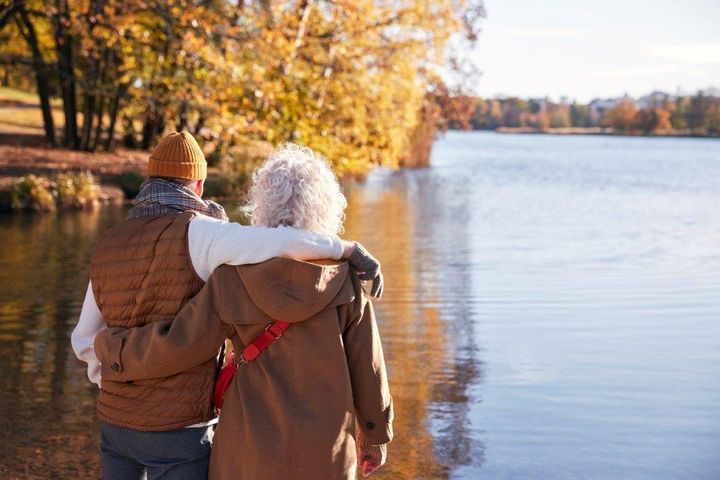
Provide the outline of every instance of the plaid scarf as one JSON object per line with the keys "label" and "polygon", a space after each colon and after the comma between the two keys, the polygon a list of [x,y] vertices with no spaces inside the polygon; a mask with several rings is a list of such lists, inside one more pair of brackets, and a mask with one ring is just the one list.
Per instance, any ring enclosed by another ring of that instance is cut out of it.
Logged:
{"label": "plaid scarf", "polygon": [[165,179],[152,178],[147,180],[142,184],[134,205],[128,212],[128,219],[191,211],[228,222],[228,218],[222,206],[210,200],[203,200],[188,188]]}

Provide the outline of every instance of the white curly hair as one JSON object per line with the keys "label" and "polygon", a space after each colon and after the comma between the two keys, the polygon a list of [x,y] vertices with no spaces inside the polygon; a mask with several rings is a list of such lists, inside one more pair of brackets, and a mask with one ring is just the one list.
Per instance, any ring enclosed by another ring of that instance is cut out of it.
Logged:
{"label": "white curly hair", "polygon": [[320,155],[308,148],[292,143],[286,143],[277,148],[253,175],[253,183],[249,192],[248,209],[252,225],[272,227],[284,225],[319,233],[336,234],[342,233],[347,202],[337,178],[328,162]]}

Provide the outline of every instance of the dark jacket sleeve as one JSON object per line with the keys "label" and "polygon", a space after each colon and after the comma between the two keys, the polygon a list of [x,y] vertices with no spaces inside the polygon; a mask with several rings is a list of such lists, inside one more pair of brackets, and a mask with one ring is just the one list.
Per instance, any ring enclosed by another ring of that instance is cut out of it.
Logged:
{"label": "dark jacket sleeve", "polygon": [[219,304],[220,287],[212,277],[202,290],[182,308],[174,320],[158,321],[142,327],[128,328],[111,328],[98,333],[94,343],[95,351],[101,363],[101,378],[116,381],[139,380],[169,376],[192,368],[216,356],[225,339],[232,334],[233,328],[221,320],[216,308]]}
{"label": "dark jacket sleeve", "polygon": [[392,398],[389,389],[381,341],[371,301],[358,285],[358,295],[354,303],[341,309],[341,315],[349,316],[343,336],[343,341],[351,379],[359,435],[368,443],[374,445],[389,443],[393,436],[392,424],[393,416]]}

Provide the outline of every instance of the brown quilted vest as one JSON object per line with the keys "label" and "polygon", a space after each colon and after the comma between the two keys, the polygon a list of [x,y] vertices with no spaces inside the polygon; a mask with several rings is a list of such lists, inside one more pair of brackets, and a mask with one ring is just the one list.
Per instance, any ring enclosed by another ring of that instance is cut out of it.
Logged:
{"label": "brown quilted vest", "polygon": [[[195,214],[187,212],[128,220],[108,231],[97,245],[91,257],[90,274],[94,295],[105,322],[110,327],[136,327],[160,320],[173,319],[184,304],[205,285],[195,272],[188,254],[188,225]],[[118,382],[103,379],[97,403],[98,416],[103,421],[116,425],[143,431],[165,431],[184,427],[215,418],[211,402],[216,368],[216,361],[210,360],[192,369],[169,377],[128,382]]]}

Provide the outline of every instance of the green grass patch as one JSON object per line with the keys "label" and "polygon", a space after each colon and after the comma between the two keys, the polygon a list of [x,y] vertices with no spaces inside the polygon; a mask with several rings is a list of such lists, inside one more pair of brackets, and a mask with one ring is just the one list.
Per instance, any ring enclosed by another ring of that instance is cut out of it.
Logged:
{"label": "green grass patch", "polygon": [[39,105],[39,100],[38,95],[34,92],[29,92],[7,87],[0,87],[0,101],[4,101],[13,102],[23,103],[31,105]]}
{"label": "green grass patch", "polygon": [[[44,126],[42,114],[39,104],[39,98],[35,92],[29,92],[6,87],[0,87],[0,132],[11,133],[23,133],[42,134]],[[62,128],[64,124],[64,118],[62,112],[60,99],[55,98],[51,99],[52,113],[56,129]]]}

